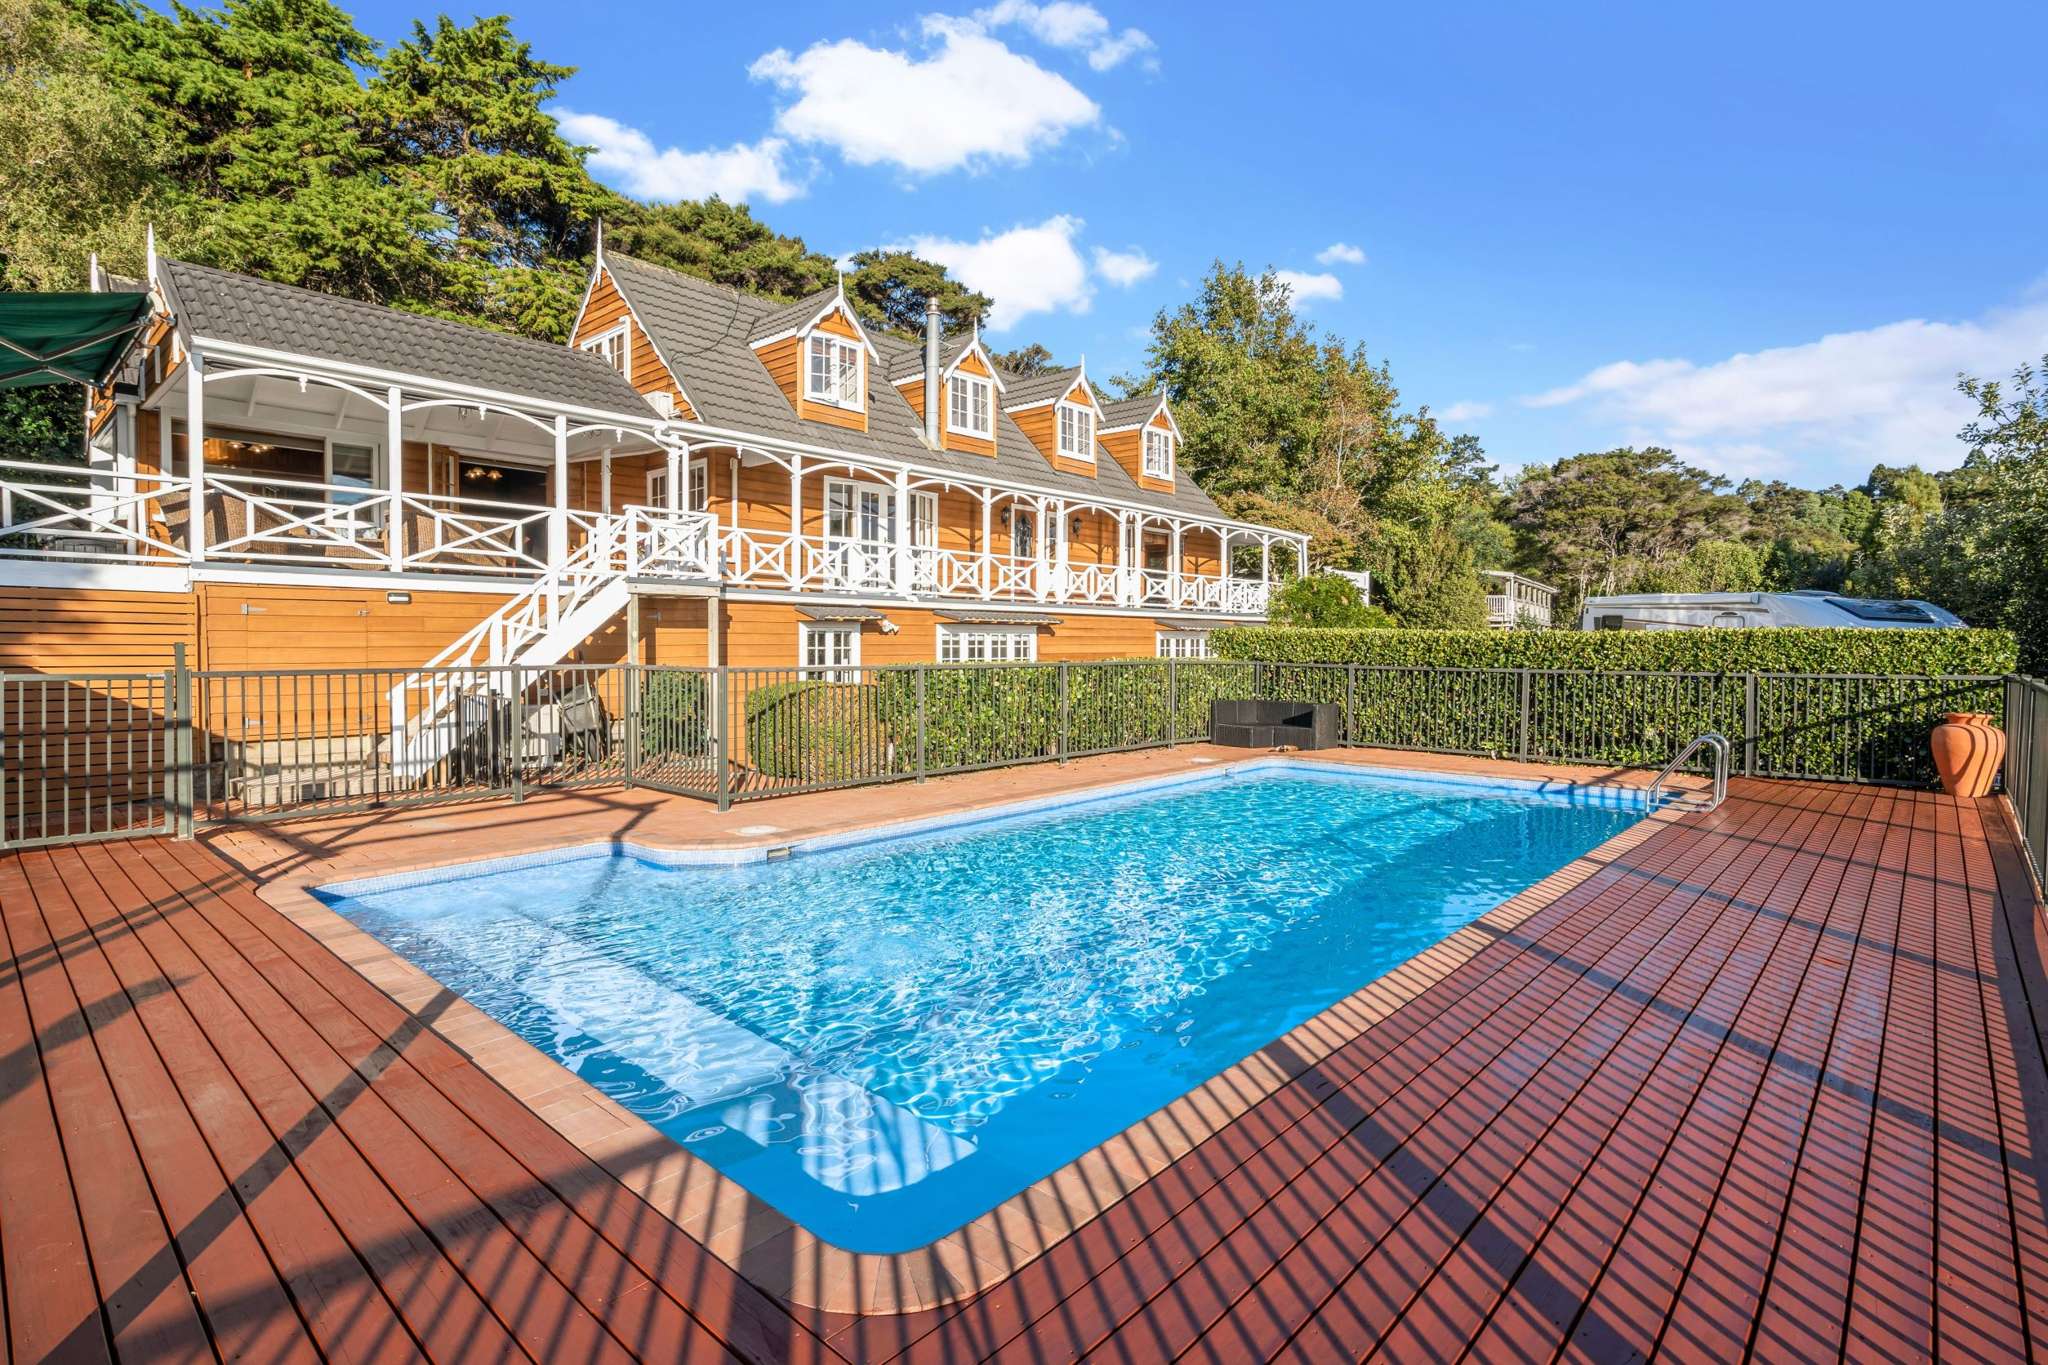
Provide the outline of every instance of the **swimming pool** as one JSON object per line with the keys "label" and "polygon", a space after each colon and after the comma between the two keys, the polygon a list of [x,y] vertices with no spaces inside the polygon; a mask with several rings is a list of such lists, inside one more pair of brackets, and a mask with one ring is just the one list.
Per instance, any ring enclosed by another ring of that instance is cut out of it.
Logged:
{"label": "swimming pool", "polygon": [[1635,798],[1366,774],[1298,762],[792,857],[727,866],[679,866],[611,851],[406,885],[348,884],[322,894],[341,913],[816,1235],[852,1252],[898,1252],[921,1246],[971,1221],[1642,817]]}

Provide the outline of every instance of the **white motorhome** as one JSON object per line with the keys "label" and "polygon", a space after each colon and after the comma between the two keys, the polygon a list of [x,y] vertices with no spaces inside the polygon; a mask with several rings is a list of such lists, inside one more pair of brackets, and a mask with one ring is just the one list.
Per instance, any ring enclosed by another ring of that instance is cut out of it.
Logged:
{"label": "white motorhome", "polygon": [[1925,601],[1854,598],[1823,590],[1800,590],[1787,592],[1746,593],[1634,594],[1587,598],[1582,609],[1580,629],[1660,630],[1714,628],[1794,627],[1958,628],[1965,623],[1948,610]]}

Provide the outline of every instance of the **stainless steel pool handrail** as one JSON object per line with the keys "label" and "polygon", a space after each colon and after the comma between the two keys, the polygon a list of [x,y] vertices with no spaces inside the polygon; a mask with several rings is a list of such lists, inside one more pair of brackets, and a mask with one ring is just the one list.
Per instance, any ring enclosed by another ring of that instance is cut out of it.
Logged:
{"label": "stainless steel pool handrail", "polygon": [[1711,749],[1713,753],[1712,786],[1709,798],[1704,806],[1695,807],[1706,812],[1716,808],[1726,799],[1731,748],[1730,740],[1717,732],[1705,732],[1696,736],[1678,751],[1649,784],[1647,795],[1652,810],[1656,807],[1663,784],[1686,760],[1703,747]]}

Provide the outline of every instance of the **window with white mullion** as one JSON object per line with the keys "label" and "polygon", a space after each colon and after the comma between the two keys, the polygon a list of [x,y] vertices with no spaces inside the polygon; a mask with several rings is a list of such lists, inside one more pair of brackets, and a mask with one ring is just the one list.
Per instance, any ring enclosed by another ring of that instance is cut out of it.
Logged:
{"label": "window with white mullion", "polygon": [[822,333],[812,333],[808,343],[806,376],[806,398],[850,409],[863,408],[863,353],[860,343]]}
{"label": "window with white mullion", "polygon": [[800,644],[803,677],[832,682],[858,682],[860,632],[856,624],[828,624],[807,624],[802,627]]}
{"label": "window with white mullion", "polygon": [[992,386],[989,381],[965,375],[953,375],[948,382],[948,428],[956,433],[983,438],[992,437]]}
{"label": "window with white mullion", "polygon": [[623,322],[605,332],[587,339],[580,344],[580,349],[596,355],[617,372],[630,381],[630,352],[628,323]]}
{"label": "window with white mullion", "polygon": [[1208,631],[1171,630],[1158,632],[1156,636],[1156,656],[1160,658],[1208,658],[1210,653]]}
{"label": "window with white mullion", "polygon": [[1173,478],[1173,440],[1170,433],[1156,428],[1147,428],[1144,435],[1142,471],[1146,476],[1164,480]]}
{"label": "window with white mullion", "polygon": [[1080,404],[1062,403],[1058,409],[1058,452],[1063,456],[1092,462],[1094,458],[1094,412]]}
{"label": "window with white mullion", "polygon": [[1036,660],[1037,634],[1036,628],[1015,627],[942,626],[939,631],[938,658],[941,663],[984,663],[1027,662]]}

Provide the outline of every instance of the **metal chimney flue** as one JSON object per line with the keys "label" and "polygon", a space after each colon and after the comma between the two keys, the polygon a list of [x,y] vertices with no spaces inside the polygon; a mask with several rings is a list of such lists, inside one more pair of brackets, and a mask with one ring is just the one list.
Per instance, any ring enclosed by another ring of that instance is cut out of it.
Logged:
{"label": "metal chimney flue", "polygon": [[944,398],[940,383],[940,363],[942,324],[941,311],[936,299],[928,299],[925,322],[925,355],[924,360],[925,388],[925,438],[929,448],[938,449],[940,445],[939,427],[940,405]]}

